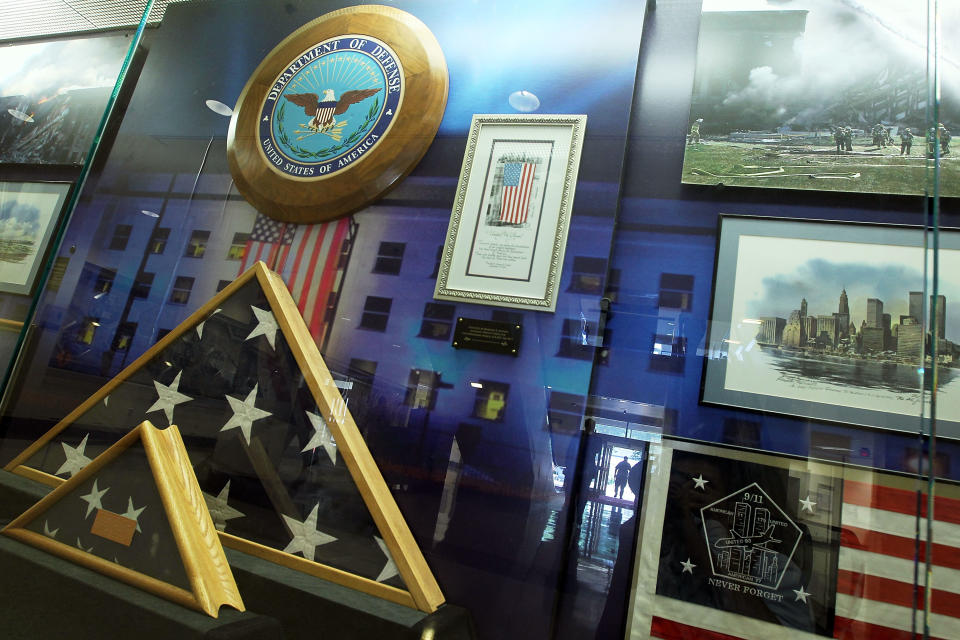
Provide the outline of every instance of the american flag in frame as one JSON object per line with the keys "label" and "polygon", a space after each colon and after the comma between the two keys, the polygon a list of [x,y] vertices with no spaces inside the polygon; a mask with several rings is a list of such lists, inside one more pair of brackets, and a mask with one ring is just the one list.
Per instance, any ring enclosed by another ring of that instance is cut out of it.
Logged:
{"label": "american flag in frame", "polygon": [[148,420],[143,422],[4,528],[2,534],[216,618],[223,604],[244,612],[244,607],[177,427],[157,430]]}
{"label": "american flag in frame", "polygon": [[119,416],[140,415],[162,425],[177,424],[184,438],[192,465],[223,545],[416,609],[432,613],[445,599],[361,435],[295,303],[280,276],[259,261],[11,461],[6,469],[55,487],[82,470],[90,460],[127,433]]}

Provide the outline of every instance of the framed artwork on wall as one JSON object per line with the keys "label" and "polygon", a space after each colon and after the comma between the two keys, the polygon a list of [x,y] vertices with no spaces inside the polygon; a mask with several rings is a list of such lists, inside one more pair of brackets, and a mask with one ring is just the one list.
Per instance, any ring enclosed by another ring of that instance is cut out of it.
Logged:
{"label": "framed artwork on wall", "polygon": [[[956,82],[946,80],[936,122],[928,112],[934,84],[927,76],[926,14],[900,2],[880,8],[838,0],[811,3],[798,0],[768,2],[705,0],[701,16],[698,51],[681,182],[691,184],[895,194],[923,194],[927,185],[926,170],[935,157],[940,164],[941,196],[960,196],[960,165],[951,153],[950,140],[960,124]],[[943,33],[956,32],[960,15],[952,12],[942,14]],[[945,44],[943,68],[956,55],[955,42]]]}
{"label": "framed artwork on wall", "polygon": [[570,219],[586,119],[586,115],[474,115],[435,289],[435,298],[547,311],[554,311]]}
{"label": "framed artwork on wall", "polygon": [[53,231],[62,212],[71,184],[52,182],[0,182],[0,292],[29,295],[33,292],[38,273],[45,257]]}
{"label": "framed artwork on wall", "polygon": [[[681,442],[665,438],[655,463],[648,464],[644,487],[643,526],[638,538],[627,628],[629,638],[783,638],[904,637],[927,622],[933,637],[949,637],[957,631],[957,611],[934,601],[929,616],[924,618],[922,604],[914,609],[910,604],[915,582],[913,551],[915,518],[910,512],[918,497],[915,479],[851,466]],[[938,483],[934,527],[940,527],[958,503],[957,486]],[[944,571],[944,554],[933,559],[934,571]]]}
{"label": "framed artwork on wall", "polygon": [[116,32],[108,34],[0,46],[0,162],[35,165],[81,165],[86,157],[95,131],[108,101],[131,41],[128,33]]}
{"label": "framed artwork on wall", "polygon": [[[950,230],[940,231],[939,280],[935,291],[931,273],[925,277],[923,228],[891,225],[857,224],[721,215],[713,302],[701,395],[702,402],[907,432],[919,430],[921,413],[929,416],[932,385],[936,379],[936,412],[939,436],[960,438],[960,371],[955,367],[960,350],[960,313],[951,313],[960,298],[960,233]],[[938,368],[935,379],[931,368],[935,360]]]}

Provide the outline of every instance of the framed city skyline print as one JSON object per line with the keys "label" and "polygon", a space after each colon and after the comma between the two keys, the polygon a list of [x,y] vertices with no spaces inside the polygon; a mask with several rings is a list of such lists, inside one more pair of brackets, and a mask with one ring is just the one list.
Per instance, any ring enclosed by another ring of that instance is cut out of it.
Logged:
{"label": "framed city skyline print", "polygon": [[[927,12],[902,2],[861,3],[842,0],[704,0],[682,175],[682,183],[729,186],[901,194],[923,194],[927,184],[926,170],[936,156],[941,166],[941,196],[960,196],[960,161],[950,143],[952,133],[960,132],[960,85],[952,72],[960,47],[955,39],[937,41],[942,98],[936,117],[930,109],[935,83],[928,67]],[[940,12],[938,30],[954,34],[960,26],[960,10],[954,5]]]}
{"label": "framed city skyline print", "polygon": [[939,284],[934,296],[931,274],[924,283],[923,229],[915,227],[764,218],[721,214],[713,301],[700,399],[706,403],[907,432],[919,431],[921,413],[930,414],[933,357],[937,362],[936,412],[938,436],[960,438],[960,372],[956,367],[960,329],[960,281],[960,233],[950,230],[940,231]]}
{"label": "framed city skyline print", "polygon": [[43,262],[50,239],[72,184],[51,182],[0,182],[0,292],[28,295],[32,294],[38,273]]}
{"label": "framed city skyline print", "polygon": [[434,298],[554,312],[567,237],[586,120],[586,115],[474,115],[435,288]]}

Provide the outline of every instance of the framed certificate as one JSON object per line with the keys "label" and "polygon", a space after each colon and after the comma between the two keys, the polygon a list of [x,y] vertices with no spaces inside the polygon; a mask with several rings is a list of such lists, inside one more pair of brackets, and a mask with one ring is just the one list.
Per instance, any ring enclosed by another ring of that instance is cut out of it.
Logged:
{"label": "framed certificate", "polygon": [[434,298],[548,311],[554,311],[569,224],[586,119],[586,115],[474,115],[435,289]]}

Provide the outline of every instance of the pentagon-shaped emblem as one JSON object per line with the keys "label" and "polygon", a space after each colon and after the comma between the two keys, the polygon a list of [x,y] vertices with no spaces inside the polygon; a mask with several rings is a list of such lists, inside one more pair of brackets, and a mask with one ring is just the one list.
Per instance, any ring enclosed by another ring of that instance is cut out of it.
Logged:
{"label": "pentagon-shaped emblem", "polygon": [[802,537],[802,531],[757,483],[752,483],[700,509],[701,517],[713,575],[734,581],[769,589],[777,589]]}

